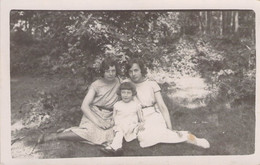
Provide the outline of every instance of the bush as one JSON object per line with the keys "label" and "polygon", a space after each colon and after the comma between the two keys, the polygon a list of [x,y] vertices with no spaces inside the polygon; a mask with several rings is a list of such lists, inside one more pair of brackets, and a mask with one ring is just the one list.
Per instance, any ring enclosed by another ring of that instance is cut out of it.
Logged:
{"label": "bush", "polygon": [[198,56],[199,63],[198,67],[203,77],[207,79],[208,83],[212,85],[208,89],[214,91],[213,97],[212,98],[216,100],[220,100],[225,102],[229,102],[232,106],[238,105],[245,104],[243,103],[254,105],[255,97],[255,51],[254,43],[247,43],[251,45],[246,46],[240,41],[233,41],[235,40],[225,38],[217,40],[217,42],[214,38],[211,40],[207,40],[206,44],[200,45],[202,47],[200,54],[204,54],[202,56]]}

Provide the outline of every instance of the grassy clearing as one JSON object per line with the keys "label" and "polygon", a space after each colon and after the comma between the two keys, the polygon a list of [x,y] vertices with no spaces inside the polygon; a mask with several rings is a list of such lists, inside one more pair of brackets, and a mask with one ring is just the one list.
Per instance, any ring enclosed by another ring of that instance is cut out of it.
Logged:
{"label": "grassy clearing", "polygon": [[[61,128],[66,128],[78,125],[82,114],[79,107],[84,96],[81,94],[77,95],[67,88],[73,86],[68,78],[49,78],[43,77],[39,78],[35,77],[20,77],[11,82],[11,92],[12,98],[11,102],[12,110],[12,140],[23,137],[12,144],[12,156],[15,158],[62,158],[85,157],[104,157],[105,155],[99,151],[99,146],[95,146],[87,144],[83,144],[78,142],[56,141],[35,146],[35,141],[42,132],[54,132]],[[191,132],[200,137],[207,138],[211,144],[211,148],[206,150],[189,144],[160,144],[144,149],[140,148],[137,140],[124,144],[124,156],[167,156],[190,155],[246,155],[254,153],[255,112],[253,106],[242,105],[238,107],[229,108],[221,104],[213,104],[200,108],[188,108],[181,106],[164,95],[165,100],[170,112],[173,128],[177,130],[186,130]],[[26,109],[20,109],[22,104],[29,100],[37,100],[34,94],[39,90],[47,92],[52,92],[57,100],[58,106],[53,109],[52,113],[57,116],[53,116],[55,120],[47,123],[48,127],[35,127],[27,128],[22,125],[21,121],[23,121]]]}
{"label": "grassy clearing", "polygon": [[200,137],[204,137],[208,139],[211,144],[211,148],[209,149],[207,154],[212,155],[239,155],[254,154],[254,143],[255,121],[255,115],[253,107],[242,106],[235,108],[229,109],[222,105],[218,105],[218,107],[210,106],[193,110],[186,109],[180,108],[176,108],[172,114],[173,128],[180,130],[188,130]]}

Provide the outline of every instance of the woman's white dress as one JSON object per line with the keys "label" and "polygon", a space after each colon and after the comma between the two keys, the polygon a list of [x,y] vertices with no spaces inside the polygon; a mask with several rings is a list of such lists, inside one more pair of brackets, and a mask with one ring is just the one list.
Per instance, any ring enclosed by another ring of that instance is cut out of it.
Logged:
{"label": "woman's white dress", "polygon": [[99,127],[89,119],[85,116],[83,115],[79,126],[77,127],[73,127],[66,130],[66,131],[70,131],[69,130],[73,132],[82,138],[86,140],[87,143],[96,144],[101,144],[105,143],[110,142],[112,141],[114,137],[113,126],[113,106],[118,100],[117,90],[120,85],[120,82],[118,78],[114,83],[112,83],[108,84],[103,81],[100,79],[92,83],[90,87],[88,88],[92,88],[96,93],[95,97],[90,108],[92,113],[97,119],[107,123],[111,125],[111,127],[107,129],[103,129]]}
{"label": "woman's white dress", "polygon": [[141,147],[147,147],[152,146],[159,143],[178,143],[182,142],[187,141],[188,133],[188,131],[175,131],[168,129],[164,119],[156,104],[155,95],[156,92],[160,92],[160,90],[161,90],[159,86],[155,81],[145,80],[144,82],[138,83],[133,83],[136,87],[137,93],[137,98],[140,102],[143,108],[142,110],[144,119],[144,130],[138,132],[138,138]]}

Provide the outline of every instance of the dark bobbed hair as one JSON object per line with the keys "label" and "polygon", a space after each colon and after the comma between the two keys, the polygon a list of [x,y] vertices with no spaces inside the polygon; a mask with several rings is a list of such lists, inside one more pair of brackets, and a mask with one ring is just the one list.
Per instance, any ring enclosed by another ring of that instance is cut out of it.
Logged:
{"label": "dark bobbed hair", "polygon": [[121,91],[124,90],[131,90],[132,91],[132,95],[135,96],[137,94],[135,86],[130,82],[123,82],[120,86],[117,92],[117,96],[118,94],[121,98]]}
{"label": "dark bobbed hair", "polygon": [[109,69],[109,67],[114,66],[115,66],[116,72],[116,76],[118,76],[119,70],[118,65],[116,61],[110,58],[107,58],[103,60],[100,66],[100,74],[103,78],[104,76],[105,71]]}
{"label": "dark bobbed hair", "polygon": [[134,59],[130,59],[127,64],[126,67],[126,72],[125,74],[127,77],[131,77],[129,76],[129,72],[130,68],[134,65],[132,64],[138,64],[140,68],[142,75],[142,76],[146,76],[147,72],[147,68],[144,64],[143,60],[138,58],[132,58]]}

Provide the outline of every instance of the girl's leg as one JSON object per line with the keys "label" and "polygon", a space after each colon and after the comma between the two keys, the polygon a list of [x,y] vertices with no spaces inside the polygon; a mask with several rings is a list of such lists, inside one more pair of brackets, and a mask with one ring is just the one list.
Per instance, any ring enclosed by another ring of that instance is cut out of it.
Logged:
{"label": "girl's leg", "polygon": [[101,148],[101,151],[107,154],[108,154],[116,156],[122,156],[123,154],[122,145],[123,141],[123,137],[124,137],[122,132],[121,131],[117,131],[119,132],[116,132],[112,143],[109,145],[105,147]]}
{"label": "girl's leg", "polygon": [[117,131],[119,132],[116,132],[115,136],[113,140],[113,141],[110,146],[111,146],[111,148],[115,149],[113,150],[117,150],[121,148],[122,148],[123,138],[123,133],[121,131]]}
{"label": "girl's leg", "polygon": [[48,141],[59,140],[63,140],[78,141],[84,141],[86,140],[82,138],[73,132],[71,131],[66,131],[68,132],[56,133],[52,133],[45,135],[43,135],[38,139],[38,143],[43,143]]}

